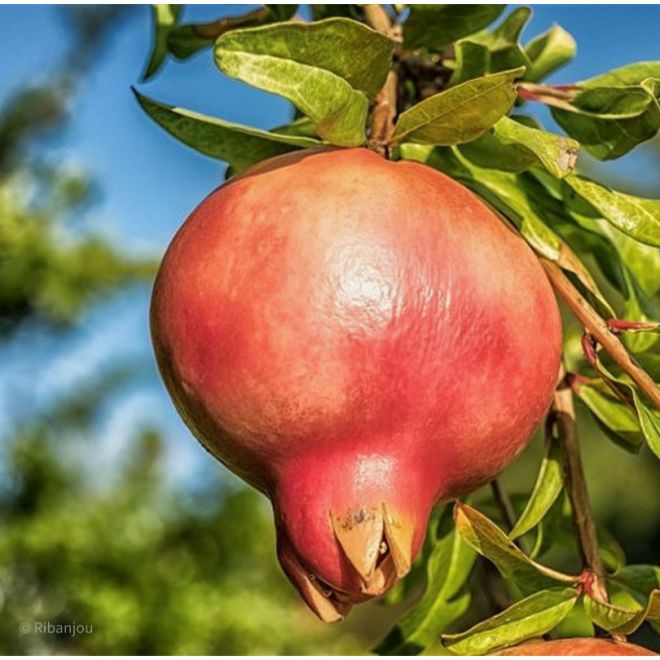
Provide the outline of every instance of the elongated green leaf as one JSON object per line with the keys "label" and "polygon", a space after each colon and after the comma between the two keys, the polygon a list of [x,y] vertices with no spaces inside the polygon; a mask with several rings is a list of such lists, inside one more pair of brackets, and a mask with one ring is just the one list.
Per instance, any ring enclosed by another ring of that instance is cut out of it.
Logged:
{"label": "elongated green leaf", "polygon": [[453,145],[471,141],[479,137],[506,113],[511,107],[515,99],[514,80],[522,74],[523,69],[519,68],[470,81],[439,93],[425,100],[401,114],[396,125],[394,142],[408,141],[444,145]]}
{"label": "elongated green leaf", "polygon": [[617,376],[607,369],[600,359],[597,356],[596,367],[603,378],[617,384],[627,391],[631,399],[638,418],[639,424],[646,441],[650,449],[660,458],[660,415],[645,403],[638,392],[637,388],[627,376]]}
{"label": "elongated green leaf", "polygon": [[228,122],[157,102],[135,91],[136,98],[147,114],[164,129],[183,143],[204,154],[227,162],[235,174],[264,159],[294,150],[317,146],[319,142],[310,138],[268,132]]}
{"label": "elongated green leaf", "polygon": [[623,567],[614,574],[608,578],[609,581],[630,591],[643,601],[647,601],[652,591],[660,588],[660,566],[648,565],[628,565]]}
{"label": "elongated green leaf", "polygon": [[576,382],[573,388],[579,398],[604,427],[634,449],[638,449],[644,439],[637,416],[629,407],[613,396],[608,387],[601,381],[595,381],[591,383]]}
{"label": "elongated green leaf", "polygon": [[660,61],[645,61],[630,64],[610,71],[587,80],[579,82],[578,85],[582,87],[627,87],[641,84],[645,80],[649,78],[656,78],[660,79]]}
{"label": "elongated green leaf", "polygon": [[442,645],[453,653],[461,655],[483,655],[534,637],[538,637],[550,631],[562,621],[574,607],[579,593],[573,588],[543,590],[518,602],[499,614],[476,625],[463,633],[442,636]]}
{"label": "elongated green leaf", "polygon": [[546,32],[532,39],[525,47],[526,52],[531,64],[525,75],[525,80],[538,81],[566,64],[576,55],[576,43],[572,36],[559,25],[555,25]]}
{"label": "elongated green leaf", "polygon": [[176,26],[181,10],[181,5],[156,4],[151,7],[152,11],[154,30],[154,41],[150,58],[143,75],[143,80],[147,80],[153,76],[159,69],[162,65],[169,51],[168,46],[168,39],[170,31]]}
{"label": "elongated green leaf", "polygon": [[348,83],[354,89],[373,97],[379,92],[383,85],[391,64],[394,43],[390,39],[361,23],[347,18],[332,18],[311,23],[295,22],[279,23],[260,27],[237,30],[222,36],[216,43],[216,61],[222,69],[222,59],[233,54],[246,54],[254,56],[270,57],[305,65],[334,74]]}
{"label": "elongated green leaf", "polygon": [[365,126],[368,108],[367,95],[374,95],[381,87],[389,69],[393,44],[389,39],[365,26],[349,19],[338,18],[312,23],[283,23],[228,32],[218,39],[215,46],[215,60],[218,67],[225,73],[259,88],[285,97],[314,122],[318,134],[331,143],[341,146],[357,146],[365,142]]}
{"label": "elongated green leaf", "polygon": [[539,524],[561,493],[563,485],[563,469],[560,445],[551,439],[548,444],[534,488],[526,506],[508,537],[513,540],[525,534]]}
{"label": "elongated green leaf", "polygon": [[457,503],[454,509],[454,517],[457,529],[462,538],[479,553],[494,563],[503,577],[513,579],[523,593],[532,593],[540,589],[556,587],[558,583],[574,583],[577,578],[566,575],[532,561],[511,541],[503,531],[479,511],[465,504]]}
{"label": "elongated green leaf", "polygon": [[605,219],[618,229],[637,240],[652,246],[660,247],[660,200],[645,199],[611,190],[594,182],[573,174],[563,179],[571,190],[594,208]]}
{"label": "elongated green leaf", "polygon": [[481,75],[508,70],[522,66],[530,67],[531,63],[526,53],[519,43],[520,34],[531,15],[531,10],[526,7],[518,7],[507,16],[502,23],[492,31],[483,31],[457,43],[455,47],[456,55],[455,67],[449,84],[452,86]]}
{"label": "elongated green leaf", "polygon": [[571,173],[575,167],[580,144],[571,139],[541,130],[529,127],[505,116],[494,125],[490,131],[477,140],[463,146],[462,151],[470,160],[483,167],[511,170],[519,172],[539,164],[555,177],[560,179]]}
{"label": "elongated green leaf", "polygon": [[470,5],[448,4],[444,5],[412,4],[410,8],[410,14],[403,27],[404,45],[409,48],[426,48],[430,50],[439,50],[455,41],[487,27],[491,23],[499,16],[504,9],[504,5]]}
{"label": "elongated green leaf", "polygon": [[[658,322],[654,320],[660,317],[660,307],[652,301],[645,297],[643,293],[639,291],[636,283],[627,269],[623,267],[623,272],[626,283],[626,298],[622,315],[625,320],[644,322],[648,323],[647,331],[637,332],[626,332],[623,337],[623,342],[632,353],[641,353],[651,349],[660,339],[658,332]],[[651,317],[644,308],[652,309],[654,313]],[[655,251],[660,258],[660,249]]]}
{"label": "elongated green leaf", "polygon": [[596,625],[611,632],[628,635],[636,631],[645,620],[660,622],[660,590],[655,590],[650,593],[646,606],[632,609],[598,601],[586,594],[584,601],[586,611]]}
{"label": "elongated green leaf", "polygon": [[454,529],[450,506],[447,507],[438,524],[433,547],[427,563],[427,583],[425,591],[419,602],[399,620],[397,624],[376,648],[375,652],[382,655],[418,654],[432,644],[445,629],[465,612],[470,602],[470,594],[462,589],[472,569],[476,556],[474,550],[464,542]]}
{"label": "elongated green leaf", "polygon": [[552,114],[561,127],[572,137],[578,140],[592,155],[602,160],[620,157],[642,142],[652,138],[660,128],[660,79],[648,78],[630,86],[618,86],[613,80],[609,86],[595,86],[598,81],[609,80],[610,73],[605,75],[577,85],[572,93],[568,93],[569,100],[553,101],[551,97],[546,97],[546,101],[552,105]]}

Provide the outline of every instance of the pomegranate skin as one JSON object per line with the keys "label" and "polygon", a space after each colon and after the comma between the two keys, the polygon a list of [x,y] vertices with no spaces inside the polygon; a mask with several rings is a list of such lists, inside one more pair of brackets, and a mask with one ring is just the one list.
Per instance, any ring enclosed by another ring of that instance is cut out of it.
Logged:
{"label": "pomegranate skin", "polygon": [[276,157],[229,181],[204,200],[181,227],[166,253],[153,291],[151,316],[153,343],[161,373],[179,412],[198,439],[216,458],[272,499],[278,535],[278,553],[284,569],[315,612],[328,621],[340,617],[351,604],[384,592],[407,571],[423,540],[432,504],[468,492],[498,474],[521,452],[548,407],[557,378],[561,348],[561,326],[557,305],[543,270],[530,249],[483,202],[457,182],[419,163],[388,161],[365,149],[317,149]]}
{"label": "pomegranate skin", "polygon": [[656,656],[653,651],[637,645],[625,642],[620,642],[599,638],[574,638],[547,641],[539,640],[528,641],[517,646],[505,649],[495,654],[502,656],[508,655],[543,656]]}

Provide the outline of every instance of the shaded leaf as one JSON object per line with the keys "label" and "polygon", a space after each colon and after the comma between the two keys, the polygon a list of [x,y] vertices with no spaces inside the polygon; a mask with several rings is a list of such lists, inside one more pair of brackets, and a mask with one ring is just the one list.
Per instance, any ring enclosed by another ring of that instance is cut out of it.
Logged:
{"label": "shaded leaf", "polygon": [[294,150],[317,146],[319,142],[310,138],[269,132],[232,123],[154,101],[134,90],[137,100],[148,115],[169,133],[185,144],[204,154],[227,162],[235,174],[265,159]]}
{"label": "shaded leaf", "polygon": [[508,537],[513,540],[527,533],[541,522],[560,494],[563,487],[563,468],[560,444],[552,439],[547,444],[545,454],[531,495],[523,511]]}
{"label": "shaded leaf", "polygon": [[168,39],[170,31],[176,26],[181,10],[181,5],[155,4],[151,6],[154,29],[154,41],[150,58],[143,75],[143,80],[147,80],[153,76],[161,67],[169,51],[168,44]]}
{"label": "shaded leaf", "polygon": [[447,4],[443,5],[413,4],[410,8],[410,14],[403,27],[403,33],[404,45],[409,48],[426,48],[430,50],[439,50],[457,40],[474,33],[486,27],[496,19],[503,11],[505,5],[469,5]]}
{"label": "shaded leaf", "polygon": [[637,416],[628,406],[612,395],[611,391],[602,381],[584,382],[576,381],[573,386],[573,390],[602,426],[636,450],[640,446],[644,439]]}
{"label": "shaded leaf", "polygon": [[526,7],[518,7],[507,16],[502,23],[491,32],[483,31],[457,43],[455,47],[456,55],[456,63],[449,85],[455,85],[475,77],[490,73],[495,73],[523,66],[527,67],[531,66],[530,60],[519,42],[520,35],[531,14],[531,10]]}
{"label": "shaded leaf", "polygon": [[520,172],[540,163],[554,177],[561,179],[574,170],[580,144],[569,138],[527,126],[505,116],[494,125],[491,130],[480,138],[464,146],[461,151],[471,160],[480,166]]}
{"label": "shaded leaf", "polygon": [[653,590],[660,589],[660,567],[652,565],[628,565],[623,567],[613,575],[609,576],[608,580],[631,591],[641,599],[647,601]]}
{"label": "shaded leaf", "polygon": [[611,632],[627,635],[632,634],[646,620],[657,622],[660,621],[660,590],[655,590],[650,593],[646,606],[632,609],[598,601],[586,594],[584,600],[585,610],[595,624],[600,627]]}
{"label": "shaded leaf", "polygon": [[503,577],[512,579],[521,589],[523,593],[531,593],[540,589],[555,587],[558,583],[574,583],[577,578],[563,574],[531,560],[509,539],[505,533],[484,515],[470,506],[457,502],[454,509],[454,517],[457,529],[462,538],[479,553],[494,563]]}
{"label": "shaded leaf", "polygon": [[566,64],[576,55],[576,44],[571,34],[558,25],[554,25],[546,32],[534,38],[524,47],[531,64],[525,75],[525,80],[538,81]]}
{"label": "shaded leaf", "polygon": [[218,67],[225,73],[266,91],[285,97],[314,122],[318,135],[334,144],[342,146],[358,146],[364,142],[368,104],[367,95],[375,95],[381,88],[390,66],[393,43],[387,38],[364,25],[350,19],[336,18],[313,23],[281,23],[263,27],[235,30],[221,36],[215,44],[215,60]]}
{"label": "shaded leaf", "polygon": [[474,550],[464,542],[454,528],[451,507],[446,507],[435,531],[433,546],[427,562],[427,584],[423,595],[417,604],[399,620],[397,624],[374,651],[382,655],[418,654],[436,641],[438,635],[467,610],[470,602],[470,594],[463,589],[472,569],[476,556]]}
{"label": "shaded leaf", "polygon": [[415,142],[444,145],[452,145],[470,141],[479,137],[504,115],[511,107],[515,99],[514,80],[522,74],[523,69],[519,68],[470,81],[439,93],[423,101],[401,114],[396,125],[393,141],[398,142],[405,140]]}
{"label": "shaded leaf", "polygon": [[563,179],[568,187],[590,205],[605,219],[618,229],[636,240],[656,247],[660,246],[660,200],[646,199],[614,191],[594,182],[573,174]]}
{"label": "shaded leaf", "polygon": [[633,407],[637,415],[640,428],[649,447],[658,458],[660,458],[660,417],[657,412],[649,407],[643,400],[638,392],[637,387],[629,380],[627,376],[616,376],[609,370],[605,366],[599,358],[597,358],[596,369],[606,381],[610,381],[622,387],[623,391],[628,393]]}
{"label": "shaded leaf", "polygon": [[463,633],[442,636],[442,645],[453,653],[463,655],[483,655],[547,633],[560,623],[574,607],[578,597],[578,591],[572,588],[542,590],[518,602],[499,614],[476,625]]}

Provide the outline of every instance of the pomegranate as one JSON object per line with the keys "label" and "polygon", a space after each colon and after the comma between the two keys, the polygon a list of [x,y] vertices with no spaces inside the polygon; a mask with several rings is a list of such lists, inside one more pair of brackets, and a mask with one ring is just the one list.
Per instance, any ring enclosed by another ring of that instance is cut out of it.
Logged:
{"label": "pomegranate", "polygon": [[656,654],[648,649],[626,642],[617,642],[607,639],[586,637],[588,638],[559,639],[550,641],[536,640],[529,641],[517,646],[505,649],[495,654],[500,656],[511,655],[540,656],[652,656]]}
{"label": "pomegranate", "polygon": [[457,182],[420,163],[388,161],[365,149],[321,149],[275,157],[230,180],[204,200],[178,231],[163,260],[154,289],[151,314],[153,344],[162,376],[179,412],[201,443],[220,461],[271,499],[276,520],[279,562],[311,608],[325,621],[340,618],[353,604],[383,593],[407,572],[422,543],[432,504],[465,493],[494,477],[521,452],[547,408],[557,379],[561,347],[560,315],[549,284],[531,249],[482,202]]}

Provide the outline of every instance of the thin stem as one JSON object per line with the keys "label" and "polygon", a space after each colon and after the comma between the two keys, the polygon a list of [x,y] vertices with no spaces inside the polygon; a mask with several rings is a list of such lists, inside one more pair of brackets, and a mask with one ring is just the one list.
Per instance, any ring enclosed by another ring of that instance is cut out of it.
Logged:
{"label": "thin stem", "polygon": [[[384,156],[387,156],[387,146],[391,139],[394,132],[394,121],[397,111],[398,73],[394,69],[389,72],[384,85],[376,97],[372,113],[368,147]],[[368,4],[363,6],[367,23],[374,29],[391,38],[397,38],[397,30],[382,5]]]}
{"label": "thin stem", "polygon": [[660,410],[660,389],[649,375],[630,355],[620,340],[610,329],[607,324],[579,292],[556,264],[544,258],[539,258],[554,288],[572,312],[585,328],[607,352],[610,356],[635,383],[656,408]]}
{"label": "thin stem", "polygon": [[515,526],[516,518],[511,501],[506,491],[498,479],[496,478],[490,482],[491,489],[493,493],[495,501],[499,508],[508,527],[509,532]]}
{"label": "thin stem", "polygon": [[565,378],[563,378],[554,395],[551,413],[558,437],[564,452],[566,485],[571,504],[574,523],[578,537],[578,542],[583,566],[592,576],[591,593],[596,599],[607,602],[607,594],[604,567],[599,553],[596,527],[589,501],[576,427],[573,393]]}

